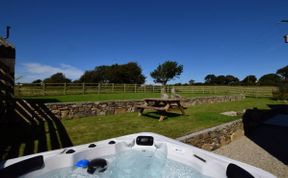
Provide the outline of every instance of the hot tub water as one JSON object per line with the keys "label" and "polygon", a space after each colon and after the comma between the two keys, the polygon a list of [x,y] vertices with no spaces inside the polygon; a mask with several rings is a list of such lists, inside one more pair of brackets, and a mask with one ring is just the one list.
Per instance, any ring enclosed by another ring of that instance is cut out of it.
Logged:
{"label": "hot tub water", "polygon": [[207,178],[207,176],[202,175],[199,171],[193,168],[178,162],[171,160],[167,159],[165,154],[160,151],[150,151],[132,150],[124,151],[112,156],[101,157],[108,161],[108,165],[106,171],[102,172],[96,172],[92,174],[87,173],[87,168],[78,168],[74,167],[64,168],[53,171],[41,176],[41,178],[77,178],[175,178],[179,177],[184,178]]}

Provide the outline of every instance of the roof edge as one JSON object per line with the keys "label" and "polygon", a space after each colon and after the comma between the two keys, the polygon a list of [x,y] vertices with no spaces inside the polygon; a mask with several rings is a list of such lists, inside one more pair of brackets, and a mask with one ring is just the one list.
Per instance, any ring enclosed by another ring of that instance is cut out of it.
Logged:
{"label": "roof edge", "polygon": [[14,46],[5,39],[2,37],[0,37],[0,46],[11,47],[12,48],[16,48]]}

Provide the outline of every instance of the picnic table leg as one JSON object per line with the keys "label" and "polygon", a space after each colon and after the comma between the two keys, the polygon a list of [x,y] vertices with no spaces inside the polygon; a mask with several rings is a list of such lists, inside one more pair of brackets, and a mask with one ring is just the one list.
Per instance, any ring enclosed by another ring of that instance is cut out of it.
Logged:
{"label": "picnic table leg", "polygon": [[177,103],[177,105],[183,116],[184,114],[185,116],[185,112],[181,104],[179,103],[181,102]]}
{"label": "picnic table leg", "polygon": [[142,116],[144,109],[142,107],[140,110],[139,108],[138,116]]}
{"label": "picnic table leg", "polygon": [[163,121],[166,117],[166,113],[167,114],[165,111],[161,111],[160,114],[160,116],[159,121]]}
{"label": "picnic table leg", "polygon": [[165,118],[164,114],[163,116],[162,114],[159,119],[159,121],[163,121]]}
{"label": "picnic table leg", "polygon": [[170,108],[170,104],[168,102],[164,108],[166,112],[168,112]]}
{"label": "picnic table leg", "polygon": [[168,112],[170,108],[170,104],[168,102],[164,108],[165,108],[165,111],[161,111],[160,114],[161,114],[159,120],[159,121],[163,121],[166,117],[167,113]]}

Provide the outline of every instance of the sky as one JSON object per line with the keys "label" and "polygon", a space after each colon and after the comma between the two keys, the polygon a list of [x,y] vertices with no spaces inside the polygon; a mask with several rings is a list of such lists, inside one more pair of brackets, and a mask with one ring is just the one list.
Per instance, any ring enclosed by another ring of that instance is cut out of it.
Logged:
{"label": "sky", "polygon": [[37,79],[44,79],[57,72],[62,72],[69,78],[73,80],[77,79],[87,70],[93,70],[96,66],[128,63],[132,61],[140,65],[146,78],[146,83],[153,83],[150,73],[160,64],[168,60],[176,61],[184,66],[184,70],[180,77],[169,83],[185,83],[192,79],[198,82],[202,82],[207,74],[224,75],[234,75],[241,80],[248,75],[254,75],[258,78],[267,73],[274,73],[280,68],[288,65],[288,44],[284,43],[283,37],[288,31],[288,23],[280,23],[284,19],[288,19],[288,0],[166,0],[71,0],[67,1],[53,0],[24,0],[0,0],[1,11],[0,20],[0,35],[5,37],[5,27],[8,25],[12,27],[9,40],[16,48],[16,82],[30,82]]}

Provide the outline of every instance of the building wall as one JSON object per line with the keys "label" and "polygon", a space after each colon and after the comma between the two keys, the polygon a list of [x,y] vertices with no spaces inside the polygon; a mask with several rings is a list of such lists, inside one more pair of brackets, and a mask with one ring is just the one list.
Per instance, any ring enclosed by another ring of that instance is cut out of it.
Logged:
{"label": "building wall", "polygon": [[3,40],[1,38],[0,49],[0,119],[7,118],[6,114],[13,110],[13,106],[14,100],[13,101],[14,95],[14,82],[15,62],[15,49],[11,46],[5,44],[5,45],[2,44]]}

